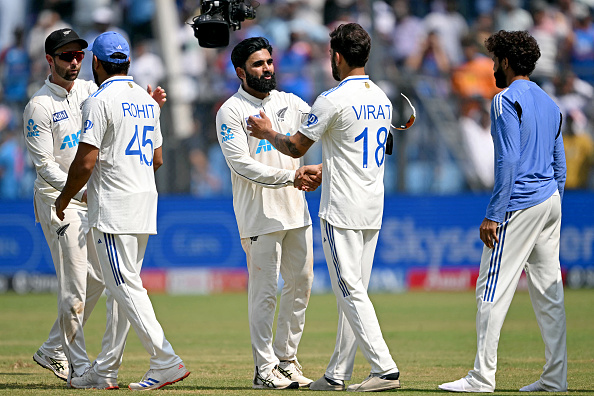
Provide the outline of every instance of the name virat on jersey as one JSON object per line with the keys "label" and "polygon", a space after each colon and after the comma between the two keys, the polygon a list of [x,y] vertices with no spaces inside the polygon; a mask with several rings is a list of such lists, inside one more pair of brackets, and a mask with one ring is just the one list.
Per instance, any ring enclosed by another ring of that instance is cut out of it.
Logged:
{"label": "name virat on jersey", "polygon": [[362,118],[366,120],[383,118],[391,120],[391,105],[370,105],[360,105],[358,109],[353,106],[351,106],[354,111],[356,116],[358,120]]}
{"label": "name virat on jersey", "polygon": [[122,102],[122,108],[124,117],[142,118],[146,119],[147,118],[155,118],[155,114],[154,109],[155,105],[151,104],[145,104],[139,105],[132,103]]}

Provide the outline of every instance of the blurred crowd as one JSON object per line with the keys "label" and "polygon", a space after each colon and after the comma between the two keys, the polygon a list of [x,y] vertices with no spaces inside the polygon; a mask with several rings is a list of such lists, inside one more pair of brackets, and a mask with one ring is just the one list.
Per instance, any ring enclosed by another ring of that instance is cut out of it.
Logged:
{"label": "blurred crowd", "polygon": [[[236,91],[240,83],[230,62],[230,51],[237,42],[249,36],[265,36],[272,42],[278,89],[295,93],[311,105],[317,95],[336,84],[331,75],[328,51],[329,33],[340,22],[357,21],[372,34],[373,48],[366,71],[391,97],[396,109],[393,124],[404,123],[412,112],[400,93],[410,98],[417,110],[417,121],[411,129],[395,134],[396,151],[386,162],[386,193],[449,194],[490,190],[493,183],[493,148],[490,132],[489,110],[491,99],[500,90],[495,87],[492,62],[482,43],[492,33],[499,30],[528,30],[538,41],[542,55],[531,78],[555,99],[564,114],[563,134],[568,165],[567,189],[594,189],[594,174],[591,170],[594,157],[592,125],[594,121],[594,25],[592,19],[594,0],[262,0],[250,3],[256,7],[257,19],[242,23],[242,29],[231,33],[230,46],[220,49],[205,49],[200,47],[188,23],[200,12],[200,0],[176,0],[178,23],[174,30],[181,55],[177,60],[181,73],[183,92],[175,92],[176,97],[191,107],[192,130],[189,136],[166,135],[173,116],[162,120],[166,143],[171,149],[164,158],[174,158],[175,165],[166,170],[164,180],[177,179],[177,184],[160,182],[160,193],[189,193],[205,197],[231,194],[229,171],[218,146],[214,120],[219,106]],[[141,86],[162,84],[168,90],[166,68],[158,45],[155,20],[158,0],[0,0],[0,199],[30,198],[35,175],[23,145],[22,112],[29,97],[43,84],[48,72],[43,43],[50,31],[71,26],[90,43],[101,31],[116,30],[129,39],[133,49],[131,74]],[[91,79],[91,59],[86,57],[80,78]],[[305,163],[320,162],[320,150],[310,150]]]}

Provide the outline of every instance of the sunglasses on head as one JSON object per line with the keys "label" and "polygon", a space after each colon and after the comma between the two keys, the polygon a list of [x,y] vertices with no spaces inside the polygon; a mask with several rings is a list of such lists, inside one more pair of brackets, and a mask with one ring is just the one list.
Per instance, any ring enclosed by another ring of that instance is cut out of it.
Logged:
{"label": "sunglasses on head", "polygon": [[77,60],[77,62],[81,62],[83,59],[85,55],[83,51],[67,51],[61,53],[53,54],[56,56],[60,59],[66,62],[72,62],[73,58]]}

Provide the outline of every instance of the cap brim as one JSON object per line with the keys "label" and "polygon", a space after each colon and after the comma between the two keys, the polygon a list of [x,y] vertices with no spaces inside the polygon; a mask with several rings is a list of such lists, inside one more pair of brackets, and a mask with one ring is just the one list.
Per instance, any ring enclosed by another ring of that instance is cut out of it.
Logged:
{"label": "cap brim", "polygon": [[86,40],[85,40],[81,38],[72,38],[74,39],[66,40],[63,42],[59,43],[59,45],[53,48],[52,51],[53,52],[54,52],[59,48],[63,46],[74,42],[78,42],[81,46],[81,49],[84,49],[88,47],[89,46]]}

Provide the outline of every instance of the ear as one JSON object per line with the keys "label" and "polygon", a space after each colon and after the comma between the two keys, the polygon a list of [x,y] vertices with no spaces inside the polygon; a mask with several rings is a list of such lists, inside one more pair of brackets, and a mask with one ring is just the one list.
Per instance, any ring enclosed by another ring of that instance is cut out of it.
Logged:
{"label": "ear", "polygon": [[339,52],[334,52],[335,60],[335,62],[337,66],[343,62],[344,58]]}
{"label": "ear", "polygon": [[243,81],[246,77],[246,73],[244,69],[240,67],[236,67],[235,69],[237,77]]}
{"label": "ear", "polygon": [[54,60],[52,56],[48,54],[46,54],[46,59],[48,63],[50,66],[50,67],[54,64]]}
{"label": "ear", "polygon": [[101,66],[100,62],[99,62],[97,57],[94,55],[93,54],[92,65],[92,69],[95,70],[99,70],[99,69]]}

